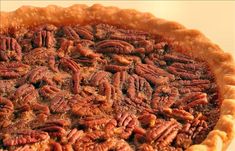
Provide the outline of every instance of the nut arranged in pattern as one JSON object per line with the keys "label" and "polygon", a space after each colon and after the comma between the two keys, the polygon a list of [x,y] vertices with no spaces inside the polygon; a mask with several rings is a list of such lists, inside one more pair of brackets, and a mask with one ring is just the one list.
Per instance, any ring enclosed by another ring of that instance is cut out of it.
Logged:
{"label": "nut arranged in pattern", "polygon": [[147,32],[124,29],[105,24],[56,27],[52,25],[44,25],[21,31],[9,31],[8,35],[0,35],[0,42],[0,150],[32,150],[36,148],[40,150],[98,150],[106,151],[113,150],[139,150],[143,151],[160,150],[184,150],[193,144],[201,143],[213,128],[218,120],[220,104],[217,88],[213,75],[210,71],[205,62],[190,57],[174,51],[169,40],[157,35],[152,35]]}

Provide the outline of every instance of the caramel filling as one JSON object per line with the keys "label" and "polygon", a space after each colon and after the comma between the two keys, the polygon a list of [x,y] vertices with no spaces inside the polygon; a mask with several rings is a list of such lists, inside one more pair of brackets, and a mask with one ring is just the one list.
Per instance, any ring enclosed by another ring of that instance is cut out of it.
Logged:
{"label": "caramel filling", "polygon": [[186,150],[190,145],[201,143],[213,128],[218,120],[220,104],[217,87],[213,75],[205,62],[188,57],[173,50],[170,43],[165,39],[159,36],[140,31],[123,29],[105,24],[77,26],[56,27],[52,25],[46,25],[7,35],[0,35],[0,149],[29,149],[34,146],[49,149],[78,150],[141,150],[145,151],[158,150]]}

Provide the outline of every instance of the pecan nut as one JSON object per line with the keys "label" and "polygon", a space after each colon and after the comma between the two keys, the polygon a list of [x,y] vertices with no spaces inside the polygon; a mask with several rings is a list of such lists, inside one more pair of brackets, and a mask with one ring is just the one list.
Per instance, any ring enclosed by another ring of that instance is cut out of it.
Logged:
{"label": "pecan nut", "polygon": [[134,46],[129,43],[125,42],[126,41],[116,40],[105,40],[101,41],[97,43],[96,43],[95,47],[97,51],[97,52],[106,53],[111,53],[124,54],[128,54],[133,53],[134,49]]}
{"label": "pecan nut", "polygon": [[39,89],[39,93],[44,97],[50,100],[51,99],[54,97],[55,97],[55,95],[61,91],[60,89],[54,86],[46,85],[44,86]]}
{"label": "pecan nut", "polygon": [[146,140],[149,142],[154,141],[156,148],[162,148],[170,144],[174,140],[177,135],[179,130],[181,127],[181,125],[176,121],[171,119],[170,121],[164,121],[158,122],[154,128],[146,132]]}
{"label": "pecan nut", "polygon": [[100,116],[92,116],[90,117],[86,117],[78,121],[79,124],[82,125],[83,125],[88,128],[98,128],[103,126],[101,125],[106,125],[110,120],[109,118]]}
{"label": "pecan nut", "polygon": [[131,98],[129,99],[136,100],[135,102],[138,103],[138,99],[139,101],[150,100],[152,96],[152,87],[150,85],[145,79],[134,74],[135,75],[130,76],[128,80],[128,82],[127,95]]}
{"label": "pecan nut", "polygon": [[165,108],[164,110],[163,108],[163,113],[168,116],[177,118],[183,120],[193,120],[194,118],[194,116],[190,113],[184,110],[178,109]]}
{"label": "pecan nut", "polygon": [[0,77],[7,78],[16,78],[20,77],[24,75],[28,72],[30,67],[29,66],[19,62],[8,62],[10,63],[5,62],[1,62],[0,65]]}
{"label": "pecan nut", "polygon": [[93,86],[97,86],[101,83],[106,80],[108,80],[108,79],[110,75],[110,73],[108,72],[103,71],[99,71],[97,72],[91,76],[90,80],[90,84]]}
{"label": "pecan nut", "polygon": [[66,26],[62,28],[62,30],[63,34],[69,39],[72,40],[80,39],[79,35],[78,35],[74,29],[68,26]]}
{"label": "pecan nut", "polygon": [[60,63],[63,67],[67,67],[73,71],[71,72],[79,72],[80,68],[80,65],[78,64],[74,61],[70,59],[66,58],[62,58],[60,61]]}
{"label": "pecan nut", "polygon": [[16,133],[9,137],[4,139],[3,142],[4,146],[11,146],[22,145],[34,143],[42,141],[48,139],[49,137],[47,133],[42,131],[28,130],[24,130],[26,131],[21,131]]}
{"label": "pecan nut", "polygon": [[80,87],[81,75],[79,71],[74,73],[72,78],[73,80],[73,92],[76,94],[78,94],[80,90]]}
{"label": "pecan nut", "polygon": [[14,106],[12,102],[9,100],[0,96],[0,117],[3,116],[11,114],[14,110]]}
{"label": "pecan nut", "polygon": [[54,47],[55,43],[55,39],[53,35],[53,32],[44,30],[39,31],[35,32],[32,41],[33,39],[33,46],[36,47],[43,47],[50,48]]}
{"label": "pecan nut", "polygon": [[50,102],[50,110],[55,113],[63,113],[68,111],[69,109],[70,111],[70,107],[68,103],[68,99],[66,97],[64,93],[58,93],[55,97],[54,96]]}
{"label": "pecan nut", "polygon": [[58,137],[60,138],[66,134],[66,132],[65,128],[69,126],[70,124],[70,122],[66,120],[60,119],[56,120],[50,120],[43,124],[43,125],[35,127],[34,129],[35,129],[46,132],[52,137]]}
{"label": "pecan nut", "polygon": [[14,60],[19,61],[21,61],[22,57],[21,47],[18,43],[14,38],[6,37],[4,37],[0,36],[0,59],[4,61]]}
{"label": "pecan nut", "polygon": [[172,87],[165,85],[161,86],[159,86],[155,91],[153,95],[152,102],[151,100],[152,106],[153,108],[158,110],[162,110],[164,108],[168,108],[172,106],[175,102],[178,99],[179,95],[177,88]]}
{"label": "pecan nut", "polygon": [[72,144],[76,143],[77,139],[78,140],[83,136],[84,132],[81,130],[77,130],[76,128],[71,130],[70,130],[65,138],[62,138],[62,142],[66,144]]}
{"label": "pecan nut", "polygon": [[37,91],[38,90],[35,90],[34,86],[30,84],[25,84],[21,86],[15,91],[13,98],[14,99],[13,103],[17,106],[15,107],[19,107],[27,104],[31,104],[36,101],[39,95]]}
{"label": "pecan nut", "polygon": [[92,31],[92,27],[90,26],[77,26],[79,27],[75,27],[75,30],[77,33],[82,39],[93,40],[94,38]]}
{"label": "pecan nut", "polygon": [[204,105],[208,104],[207,95],[206,93],[196,92],[197,93],[193,93],[186,95],[182,98],[178,100],[174,103],[174,106],[176,106],[185,110],[189,110],[187,109],[192,108],[199,105]]}
{"label": "pecan nut", "polygon": [[152,83],[158,85],[165,84],[169,82],[170,80],[174,80],[175,79],[174,75],[171,74],[160,68],[158,68],[155,66],[147,64],[137,64],[135,68],[135,70],[136,74],[143,77]]}

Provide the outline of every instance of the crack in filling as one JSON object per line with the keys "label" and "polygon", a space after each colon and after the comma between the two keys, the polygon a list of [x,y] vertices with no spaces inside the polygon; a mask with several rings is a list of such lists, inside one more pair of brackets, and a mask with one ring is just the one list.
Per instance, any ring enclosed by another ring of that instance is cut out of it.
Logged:
{"label": "crack in filling", "polygon": [[125,151],[136,150],[145,151],[186,150],[190,145],[201,143],[215,126],[219,117],[221,104],[215,79],[212,73],[205,62],[187,56],[173,50],[170,42],[158,35],[152,35],[142,31],[130,30],[104,24],[96,25],[57,27],[53,25],[44,25],[23,31],[4,35],[0,35],[0,150],[32,150],[36,148],[40,150],[98,150],[102,151],[121,150]]}

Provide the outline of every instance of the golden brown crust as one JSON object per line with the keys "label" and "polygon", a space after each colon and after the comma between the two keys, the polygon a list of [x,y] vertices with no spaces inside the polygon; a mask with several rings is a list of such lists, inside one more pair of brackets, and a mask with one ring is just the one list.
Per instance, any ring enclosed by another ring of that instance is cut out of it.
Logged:
{"label": "golden brown crust", "polygon": [[[231,142],[235,137],[235,65],[230,54],[225,53],[216,45],[212,43],[202,34],[199,31],[187,29],[178,23],[172,22],[157,18],[148,13],[143,13],[133,10],[125,10],[114,7],[105,7],[96,4],[90,7],[83,5],[74,5],[68,8],[64,8],[52,5],[45,8],[41,8],[25,6],[20,8],[13,12],[5,13],[7,12],[1,12],[0,33],[7,33],[10,29],[14,31],[41,24],[49,23],[57,25],[80,24],[84,24],[96,22],[99,23],[105,23],[118,25],[124,27],[147,31],[154,34],[162,35],[163,37],[172,39],[174,46],[176,50],[187,54],[191,56],[205,60],[209,65],[211,69],[215,74],[222,100],[221,113],[219,120],[213,131],[211,131],[205,140],[201,144],[192,146],[187,150],[192,151],[204,151],[219,150],[217,151],[225,150]],[[181,50],[182,46],[185,50]]]}

